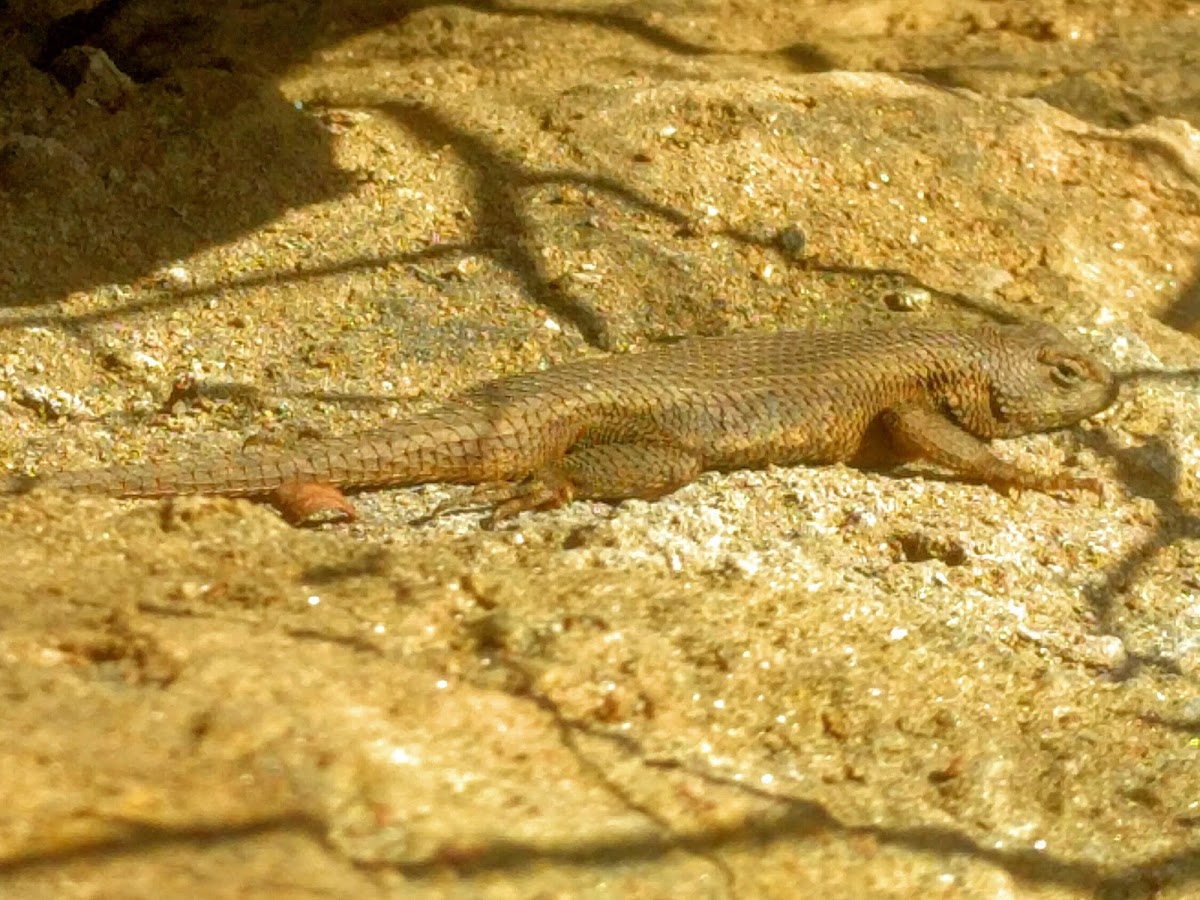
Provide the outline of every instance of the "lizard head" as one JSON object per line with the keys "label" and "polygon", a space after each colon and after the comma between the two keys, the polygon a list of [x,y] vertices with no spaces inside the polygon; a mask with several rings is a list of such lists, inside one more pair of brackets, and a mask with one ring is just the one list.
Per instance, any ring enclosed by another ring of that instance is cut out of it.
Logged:
{"label": "lizard head", "polygon": [[1115,401],[1119,385],[1112,371],[1094,355],[1072,343],[1051,325],[1037,324],[996,327],[1000,341],[986,353],[985,370],[989,385],[992,414],[995,420],[995,437],[1005,437],[1066,427],[1104,410]]}

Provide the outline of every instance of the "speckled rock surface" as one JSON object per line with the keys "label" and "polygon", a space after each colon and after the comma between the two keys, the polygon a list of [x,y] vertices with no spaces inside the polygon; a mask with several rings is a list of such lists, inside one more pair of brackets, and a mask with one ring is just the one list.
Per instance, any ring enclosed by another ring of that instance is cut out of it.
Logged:
{"label": "speckled rock surface", "polygon": [[429,515],[467,491],[438,485],[359,496],[355,525],[296,532],[263,506],[203,498],[135,503],[41,492],[0,501],[0,796],[0,883],[5,897],[798,897],[1193,897],[1200,889],[1200,386],[1200,138],[1194,63],[1200,23],[1187,3],[1011,3],[427,7],[384,11],[379,4],[274,5],[285,36],[256,54],[270,17],[234,4],[167,53],[157,41],[176,6],[128,3],[90,39],[130,81],[104,99],[69,88],[9,45],[0,54],[0,461],[9,470],[61,469],[199,453],[377,426],[486,378],[680,335],[887,319],[964,321],[995,314],[1049,319],[1099,351],[1124,378],[1120,401],[1084,427],[1002,444],[998,451],[1030,468],[1067,467],[1101,477],[1106,495],[1002,495],[919,468],[884,474],[841,467],[713,474],[657,503],[577,504],[488,532],[476,510]]}

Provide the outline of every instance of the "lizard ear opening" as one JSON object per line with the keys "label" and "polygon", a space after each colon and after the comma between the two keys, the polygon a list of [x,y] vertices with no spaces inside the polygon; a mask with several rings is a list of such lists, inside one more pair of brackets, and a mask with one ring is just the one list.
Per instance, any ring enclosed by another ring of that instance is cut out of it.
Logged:
{"label": "lizard ear opening", "polygon": [[1006,423],[1009,419],[1009,414],[1006,402],[1006,397],[999,391],[995,385],[991,385],[988,390],[988,404],[992,421],[996,430],[1000,431],[1003,423]]}

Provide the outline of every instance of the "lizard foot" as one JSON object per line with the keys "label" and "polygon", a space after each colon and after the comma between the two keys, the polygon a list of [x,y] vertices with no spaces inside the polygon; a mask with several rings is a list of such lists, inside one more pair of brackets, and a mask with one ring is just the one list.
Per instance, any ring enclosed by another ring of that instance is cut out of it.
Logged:
{"label": "lizard foot", "polygon": [[290,524],[297,526],[314,526],[327,523],[339,523],[353,521],[357,516],[353,506],[337,487],[327,483],[295,480],[283,483],[270,494],[270,502]]}
{"label": "lizard foot", "polygon": [[1105,497],[1105,487],[1099,479],[1092,477],[1082,477],[1064,473],[1056,475],[1044,476],[1029,475],[1018,479],[1006,479],[992,484],[997,489],[1011,496],[1023,490],[1034,490],[1045,493],[1079,490],[1092,492],[1102,503]]}
{"label": "lizard foot", "polygon": [[513,518],[521,512],[528,510],[542,510],[558,508],[570,502],[574,496],[574,490],[571,484],[565,477],[549,471],[543,471],[531,478],[515,483],[500,482],[479,485],[472,492],[472,501],[493,507],[490,524],[495,525]]}

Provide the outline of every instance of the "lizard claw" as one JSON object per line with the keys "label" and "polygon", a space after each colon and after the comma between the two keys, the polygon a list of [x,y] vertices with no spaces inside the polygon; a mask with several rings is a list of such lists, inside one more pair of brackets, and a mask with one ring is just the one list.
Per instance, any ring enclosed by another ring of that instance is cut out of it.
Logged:
{"label": "lizard claw", "polygon": [[1057,492],[1083,490],[1091,492],[1102,502],[1105,498],[1105,487],[1099,479],[1092,477],[1082,477],[1069,474],[1060,474],[1046,477],[1032,477],[1026,480],[1008,480],[997,483],[993,486],[1011,499],[1016,499],[1022,490],[1034,490],[1042,492]]}
{"label": "lizard claw", "polygon": [[472,500],[494,507],[489,523],[493,527],[515,517],[521,512],[528,510],[540,510],[557,508],[567,504],[573,499],[574,491],[568,479],[556,473],[543,472],[517,483],[503,482],[479,485],[472,492]]}
{"label": "lizard claw", "polygon": [[475,485],[465,498],[450,498],[439,504],[427,518],[431,520],[447,513],[464,511],[481,507],[492,507],[492,512],[485,523],[486,527],[493,527],[515,518],[519,513],[528,510],[557,508],[569,502],[573,497],[572,485],[563,477],[547,476],[543,474],[520,482],[491,482]]}

